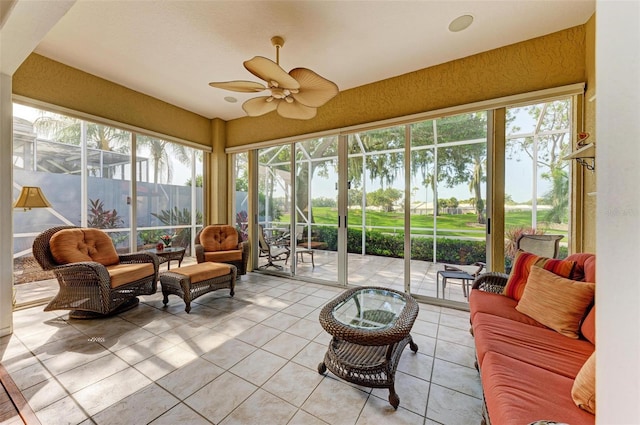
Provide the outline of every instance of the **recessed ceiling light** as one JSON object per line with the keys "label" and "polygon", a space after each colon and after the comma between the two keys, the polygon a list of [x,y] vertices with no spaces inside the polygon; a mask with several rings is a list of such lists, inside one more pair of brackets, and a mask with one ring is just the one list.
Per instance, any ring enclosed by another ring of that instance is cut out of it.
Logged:
{"label": "recessed ceiling light", "polygon": [[237,98],[231,96],[228,96],[224,97],[224,100],[230,103],[236,103],[238,101]]}
{"label": "recessed ceiling light", "polygon": [[453,20],[449,25],[448,29],[452,32],[458,32],[463,30],[469,27],[472,23],[474,19],[472,15],[465,14],[467,15],[462,15]]}

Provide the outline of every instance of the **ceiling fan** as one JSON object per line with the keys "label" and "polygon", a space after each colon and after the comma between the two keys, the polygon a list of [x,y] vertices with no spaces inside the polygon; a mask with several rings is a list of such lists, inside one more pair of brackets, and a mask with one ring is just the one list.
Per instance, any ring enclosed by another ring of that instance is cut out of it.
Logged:
{"label": "ceiling fan", "polygon": [[265,81],[267,85],[251,81],[238,80],[226,82],[212,82],[208,84],[213,87],[232,91],[249,93],[269,90],[271,95],[252,98],[243,103],[242,108],[250,116],[259,116],[276,110],[281,117],[304,120],[315,117],[318,107],[322,106],[339,92],[337,85],[307,68],[294,68],[288,73],[279,66],[279,50],[284,44],[284,39],[279,36],[273,36],[270,41],[276,48],[276,62],[261,56],[257,56],[243,63],[244,67],[255,76]]}

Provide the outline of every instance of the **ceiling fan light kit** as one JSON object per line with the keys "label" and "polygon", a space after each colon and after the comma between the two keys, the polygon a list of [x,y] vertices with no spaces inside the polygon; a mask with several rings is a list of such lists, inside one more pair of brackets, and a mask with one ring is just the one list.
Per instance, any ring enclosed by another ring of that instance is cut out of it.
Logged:
{"label": "ceiling fan light kit", "polygon": [[242,106],[243,110],[250,116],[260,116],[276,110],[281,117],[304,120],[316,117],[317,109],[338,94],[339,90],[337,85],[321,76],[313,71],[306,68],[294,68],[288,73],[279,66],[279,50],[284,44],[284,39],[279,36],[275,36],[270,40],[276,49],[276,63],[259,55],[243,63],[246,69],[255,76],[265,81],[267,85],[251,81],[240,80],[224,82],[212,82],[208,84],[213,87],[237,92],[256,93],[267,90],[271,91],[269,96],[262,96],[247,100]]}

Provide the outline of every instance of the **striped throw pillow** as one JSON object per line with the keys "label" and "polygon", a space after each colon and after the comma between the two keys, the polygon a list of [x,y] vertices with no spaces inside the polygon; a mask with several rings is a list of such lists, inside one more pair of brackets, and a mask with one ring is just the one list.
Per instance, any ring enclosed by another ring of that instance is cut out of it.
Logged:
{"label": "striped throw pillow", "polygon": [[516,254],[513,267],[503,292],[503,294],[516,300],[521,300],[529,275],[532,266],[538,266],[559,276],[567,278],[571,276],[576,263],[573,261],[553,259],[538,256],[534,254],[519,250]]}
{"label": "striped throw pillow", "polygon": [[557,276],[553,273],[535,266],[531,270],[522,298],[516,306],[516,310],[532,318],[542,324],[570,338],[579,339],[580,324],[586,313],[587,309],[594,300],[595,288],[595,283],[575,281]]}

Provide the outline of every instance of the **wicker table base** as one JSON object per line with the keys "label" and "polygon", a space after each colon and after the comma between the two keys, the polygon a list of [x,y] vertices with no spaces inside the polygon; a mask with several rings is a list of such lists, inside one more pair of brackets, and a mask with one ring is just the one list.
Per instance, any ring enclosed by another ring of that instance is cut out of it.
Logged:
{"label": "wicker table base", "polygon": [[[407,344],[415,354],[419,349],[409,333],[418,312],[418,304],[408,295],[389,289],[373,287],[361,287],[348,290],[331,301],[322,310],[319,317],[322,327],[333,336],[325,355],[323,362],[318,365],[318,372],[323,375],[328,369],[337,376],[349,382],[368,387],[389,389],[389,402],[397,410],[400,400],[394,386],[395,374],[399,360]],[[397,302],[395,309],[387,309],[386,299]],[[380,304],[382,308],[375,307]]]}
{"label": "wicker table base", "polygon": [[[200,296],[212,291],[220,289],[229,288],[231,297],[233,297],[235,285],[237,269],[234,265],[218,263],[203,263],[191,266],[180,267],[171,271],[162,272],[159,277],[163,294],[163,304],[168,305],[168,295],[173,294],[182,297],[185,303],[185,310],[188,314],[191,309],[191,302]],[[222,266],[228,268],[229,272],[221,276],[214,277],[196,282],[191,282],[191,277],[189,273],[190,268],[196,267],[201,267],[208,265],[213,269]]]}

